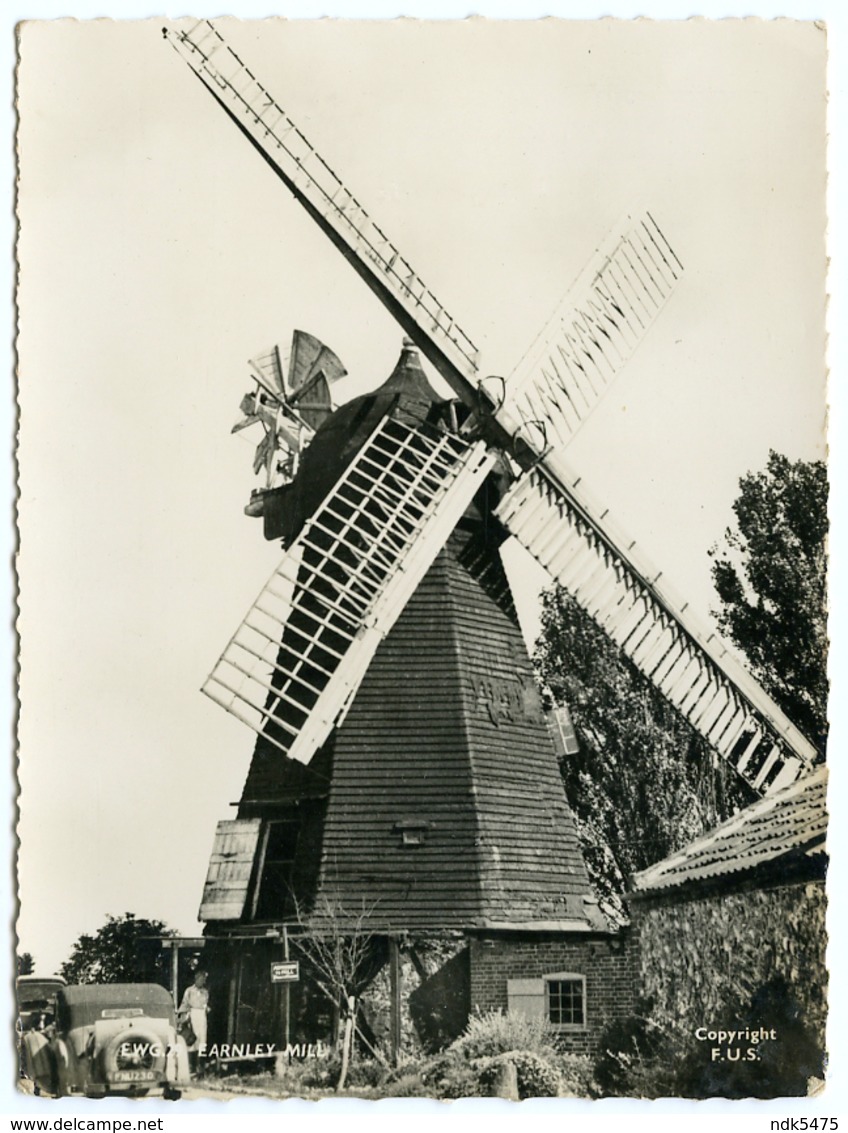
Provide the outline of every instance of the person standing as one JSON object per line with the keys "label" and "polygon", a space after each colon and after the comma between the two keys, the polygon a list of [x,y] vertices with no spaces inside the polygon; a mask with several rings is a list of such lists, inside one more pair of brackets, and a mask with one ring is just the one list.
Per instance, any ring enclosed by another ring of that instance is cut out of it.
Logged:
{"label": "person standing", "polygon": [[194,1034],[194,1042],[188,1047],[190,1067],[192,1071],[196,1070],[198,1057],[202,1057],[205,1052],[207,1039],[207,1021],[209,1002],[209,993],[206,986],[208,975],[205,970],[198,970],[194,976],[193,985],[185,990],[178,1012],[178,1022],[188,1021]]}

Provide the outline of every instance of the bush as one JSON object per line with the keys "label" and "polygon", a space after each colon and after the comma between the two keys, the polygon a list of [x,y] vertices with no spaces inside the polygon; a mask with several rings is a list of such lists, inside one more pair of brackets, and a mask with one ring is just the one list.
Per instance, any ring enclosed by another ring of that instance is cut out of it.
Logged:
{"label": "bush", "polygon": [[522,1100],[534,1097],[561,1097],[563,1082],[558,1070],[547,1060],[534,1052],[525,1050],[514,1050],[477,1061],[473,1064],[479,1084],[485,1088],[486,1093],[491,1093],[501,1067],[506,1062],[512,1062],[516,1068],[519,1098]]}
{"label": "bush", "polygon": [[433,1093],[422,1080],[420,1073],[406,1069],[389,1084],[383,1085],[381,1092],[384,1097],[416,1097],[429,1098],[433,1097]]}
{"label": "bush", "polygon": [[443,1068],[443,1072],[436,1078],[425,1078],[427,1082],[432,1084],[432,1096],[446,1100],[455,1100],[463,1098],[485,1096],[486,1090],[480,1079],[479,1073],[474,1065],[456,1058],[450,1064]]}
{"label": "bush", "polygon": [[[547,1022],[499,1012],[486,1012],[472,1016],[462,1036],[422,1067],[421,1079],[433,1096],[448,1099],[490,1095],[500,1068],[506,1060],[516,1064],[519,1098],[559,1096],[568,1093],[586,1096],[585,1084],[590,1074],[589,1060],[567,1060],[556,1050],[554,1030]],[[568,1077],[561,1071],[568,1064]]]}
{"label": "bush", "polygon": [[352,1087],[366,1086],[377,1087],[387,1078],[387,1070],[377,1059],[365,1058],[357,1058],[350,1063],[346,1085]]}
{"label": "bush", "polygon": [[596,1096],[596,1089],[593,1060],[589,1057],[571,1054],[560,1054],[556,1065],[562,1081],[562,1096],[569,1097],[588,1098]]}
{"label": "bush", "polygon": [[666,1084],[663,1069],[671,1064],[673,1056],[666,1029],[658,1025],[652,1017],[653,1006],[648,1000],[636,1004],[635,1014],[625,1019],[617,1021],[606,1028],[599,1041],[599,1051],[594,1068],[595,1096],[658,1097],[671,1086]]}
{"label": "bush", "polygon": [[325,1089],[335,1089],[341,1073],[341,1055],[335,1050],[329,1055],[325,1058],[310,1060],[302,1063],[299,1075],[300,1083],[304,1086]]}
{"label": "bush", "polygon": [[481,1096],[481,1088],[478,1077],[469,1060],[462,1051],[451,1047],[425,1063],[421,1070],[421,1079],[430,1096],[447,1099],[454,1099],[470,1096]]}
{"label": "bush", "polygon": [[530,1051],[549,1059],[556,1059],[556,1033],[546,1019],[533,1019],[513,1014],[504,1014],[500,1011],[476,1012],[470,1018],[465,1031],[448,1049],[461,1051],[469,1059],[489,1057],[515,1050]]}

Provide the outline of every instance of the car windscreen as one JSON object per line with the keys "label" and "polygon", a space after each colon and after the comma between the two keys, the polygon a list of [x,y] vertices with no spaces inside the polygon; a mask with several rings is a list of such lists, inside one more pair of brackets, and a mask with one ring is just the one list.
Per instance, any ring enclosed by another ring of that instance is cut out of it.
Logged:
{"label": "car windscreen", "polygon": [[31,1009],[32,1006],[42,1004],[54,999],[59,989],[65,985],[59,979],[46,979],[40,980],[19,980],[16,987],[18,1004],[23,1009]]}

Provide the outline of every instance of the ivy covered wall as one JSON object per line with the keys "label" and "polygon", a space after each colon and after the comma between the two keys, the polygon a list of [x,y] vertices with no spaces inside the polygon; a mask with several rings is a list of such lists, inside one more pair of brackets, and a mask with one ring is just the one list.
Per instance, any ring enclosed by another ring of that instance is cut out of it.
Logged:
{"label": "ivy covered wall", "polygon": [[632,903],[633,926],[638,934],[642,993],[651,1002],[654,1020],[692,1035],[698,1027],[727,1028],[734,1023],[733,1013],[757,1008],[765,989],[781,988],[787,1014],[808,1030],[811,1038],[824,1050],[827,987],[824,879],[686,897],[679,890],[668,895],[649,895]]}

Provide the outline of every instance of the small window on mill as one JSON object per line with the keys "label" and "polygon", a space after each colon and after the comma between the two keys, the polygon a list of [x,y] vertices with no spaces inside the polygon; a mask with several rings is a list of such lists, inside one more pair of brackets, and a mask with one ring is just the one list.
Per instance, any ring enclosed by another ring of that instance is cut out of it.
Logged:
{"label": "small window on mill", "polygon": [[393,832],[400,835],[400,842],[402,846],[407,847],[421,846],[426,842],[429,831],[432,825],[430,822],[419,819],[404,819],[394,823]]}

